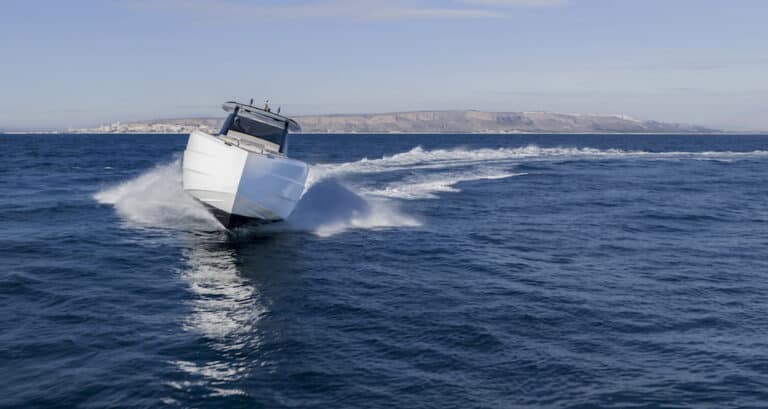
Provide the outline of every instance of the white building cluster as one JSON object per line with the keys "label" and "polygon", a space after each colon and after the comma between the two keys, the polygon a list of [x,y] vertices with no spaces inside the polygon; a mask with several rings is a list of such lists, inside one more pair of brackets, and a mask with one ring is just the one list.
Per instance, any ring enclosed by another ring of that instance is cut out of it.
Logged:
{"label": "white building cluster", "polygon": [[143,122],[123,123],[119,122],[108,124],[93,128],[83,128],[69,129],[68,132],[73,133],[115,134],[118,133],[133,133],[137,134],[141,133],[152,134],[186,134],[198,129],[210,133],[215,133],[217,130],[206,124],[182,124],[170,122]]}

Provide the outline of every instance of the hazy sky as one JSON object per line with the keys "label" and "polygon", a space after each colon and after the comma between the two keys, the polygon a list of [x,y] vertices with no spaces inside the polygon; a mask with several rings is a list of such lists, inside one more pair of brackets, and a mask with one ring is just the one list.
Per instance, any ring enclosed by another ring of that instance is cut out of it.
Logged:
{"label": "hazy sky", "polygon": [[0,0],[0,127],[34,128],[94,125],[109,121],[223,114],[218,106],[226,99],[269,98],[289,114],[440,109],[466,109],[628,114],[634,117],[736,128],[768,128],[768,0],[272,0],[69,0]]}

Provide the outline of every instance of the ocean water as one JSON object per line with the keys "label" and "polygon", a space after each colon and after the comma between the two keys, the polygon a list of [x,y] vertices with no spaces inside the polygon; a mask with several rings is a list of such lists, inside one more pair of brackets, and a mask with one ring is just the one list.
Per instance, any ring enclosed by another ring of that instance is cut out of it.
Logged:
{"label": "ocean water", "polygon": [[182,135],[0,135],[0,407],[12,407],[485,408],[535,407],[674,408],[768,407],[768,136],[495,135],[297,135],[292,138],[292,155],[312,164],[310,180],[300,205],[287,222],[229,234],[181,190],[180,157],[187,137]]}

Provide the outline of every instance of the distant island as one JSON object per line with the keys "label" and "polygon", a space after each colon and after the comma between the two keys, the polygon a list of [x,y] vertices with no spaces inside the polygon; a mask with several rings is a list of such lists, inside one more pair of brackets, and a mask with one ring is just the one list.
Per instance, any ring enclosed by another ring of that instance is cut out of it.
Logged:
{"label": "distant island", "polygon": [[[624,115],[569,114],[544,112],[490,112],[470,110],[450,111],[421,111],[367,114],[338,114],[293,116],[301,125],[303,133],[716,133],[720,130],[700,126],[635,119]],[[188,133],[196,129],[212,132],[216,132],[224,118],[179,118],[147,121],[120,122],[93,128],[70,129],[65,132],[73,133]]]}

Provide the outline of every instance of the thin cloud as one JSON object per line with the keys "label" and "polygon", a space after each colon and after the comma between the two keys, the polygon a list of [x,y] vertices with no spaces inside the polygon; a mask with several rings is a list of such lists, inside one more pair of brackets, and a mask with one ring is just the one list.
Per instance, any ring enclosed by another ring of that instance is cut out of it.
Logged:
{"label": "thin cloud", "polygon": [[120,3],[130,7],[146,9],[169,9],[195,13],[199,13],[234,16],[240,16],[257,19],[285,20],[290,19],[327,19],[374,20],[433,19],[458,19],[503,18],[507,16],[501,11],[486,7],[441,7],[416,5],[413,1],[381,0],[318,0],[292,5],[271,6],[253,1],[181,0],[159,0],[153,1],[139,0]]}
{"label": "thin cloud", "polygon": [[460,3],[476,6],[493,7],[546,7],[563,5],[569,0],[456,0]]}

